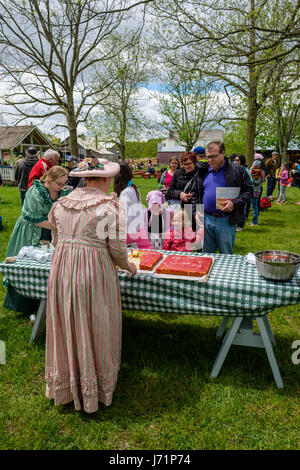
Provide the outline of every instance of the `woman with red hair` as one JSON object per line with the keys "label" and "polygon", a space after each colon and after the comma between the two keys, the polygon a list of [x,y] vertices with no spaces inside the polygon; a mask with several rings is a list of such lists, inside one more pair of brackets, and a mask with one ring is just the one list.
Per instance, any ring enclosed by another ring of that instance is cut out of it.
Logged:
{"label": "woman with red hair", "polygon": [[183,153],[181,159],[181,168],[175,171],[175,172],[170,183],[169,189],[166,196],[166,199],[169,205],[174,205],[182,208],[185,204],[191,203],[191,198],[192,194],[189,189],[191,180],[198,171],[196,166],[197,158],[196,153],[189,151]]}

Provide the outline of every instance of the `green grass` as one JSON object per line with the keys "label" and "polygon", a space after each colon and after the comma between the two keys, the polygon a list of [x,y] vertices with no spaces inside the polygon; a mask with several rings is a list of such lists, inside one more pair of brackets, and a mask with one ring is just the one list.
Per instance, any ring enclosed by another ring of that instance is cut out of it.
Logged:
{"label": "green grass", "polygon": [[[112,406],[107,408],[101,405],[98,412],[92,415],[74,411],[73,404],[56,407],[45,396],[44,369],[45,340],[43,335],[35,345],[28,344],[32,326],[27,316],[2,308],[5,292],[1,276],[0,297],[0,339],[6,343],[6,365],[0,365],[0,449],[142,449],[188,449],[299,449],[299,426],[300,404],[299,398],[300,365],[293,365],[291,343],[300,338],[300,305],[280,308],[268,315],[276,340],[275,353],[285,386],[282,391],[276,388],[265,351],[261,349],[233,346],[217,379],[210,379],[210,372],[220,346],[215,337],[220,318],[200,316],[200,317],[125,311],[123,322],[122,364]],[[300,191],[295,188],[287,188],[287,206],[274,206],[267,212],[261,213],[258,227],[247,227],[236,236],[235,253],[243,254],[269,248],[286,249],[300,253],[300,207],[294,204],[300,197]],[[0,210],[4,223],[0,236],[0,259],[4,259],[8,241],[15,222],[20,213],[19,193],[15,187],[0,188]],[[156,181],[136,177],[135,181],[141,191],[143,202],[148,191],[156,188]]]}

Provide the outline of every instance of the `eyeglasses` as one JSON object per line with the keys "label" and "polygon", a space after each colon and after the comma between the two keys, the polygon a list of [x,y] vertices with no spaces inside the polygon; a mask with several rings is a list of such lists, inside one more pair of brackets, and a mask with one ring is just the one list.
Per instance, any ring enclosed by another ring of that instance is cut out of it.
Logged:
{"label": "eyeglasses", "polygon": [[62,187],[65,185],[65,181],[64,183],[61,183],[55,182],[57,186]]}
{"label": "eyeglasses", "polygon": [[240,161],[240,159],[238,158],[236,158],[235,161]]}
{"label": "eyeglasses", "polygon": [[187,162],[183,163],[183,166],[189,166],[193,165],[193,162]]}
{"label": "eyeglasses", "polygon": [[214,159],[218,158],[219,154],[217,155],[207,155],[207,159]]}

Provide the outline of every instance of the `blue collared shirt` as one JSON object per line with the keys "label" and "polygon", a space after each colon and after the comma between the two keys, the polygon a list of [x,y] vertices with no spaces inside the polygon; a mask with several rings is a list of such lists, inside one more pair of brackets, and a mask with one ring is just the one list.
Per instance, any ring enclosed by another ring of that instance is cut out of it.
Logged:
{"label": "blue collared shirt", "polygon": [[224,174],[224,170],[226,165],[226,159],[224,163],[220,170],[214,171],[209,165],[207,173],[204,179],[203,186],[204,192],[203,197],[204,211],[215,213],[223,213],[216,208],[216,187],[227,187]]}

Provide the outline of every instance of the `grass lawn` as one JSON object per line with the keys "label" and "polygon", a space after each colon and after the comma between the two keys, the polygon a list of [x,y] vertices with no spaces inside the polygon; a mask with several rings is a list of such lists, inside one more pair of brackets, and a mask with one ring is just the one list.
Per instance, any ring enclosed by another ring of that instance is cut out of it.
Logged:
{"label": "grass lawn", "polygon": [[[35,345],[28,344],[32,326],[27,316],[3,308],[5,292],[0,274],[0,339],[6,343],[6,364],[0,364],[0,449],[58,449],[137,450],[258,449],[299,449],[300,384],[300,365],[294,365],[291,360],[293,341],[300,340],[300,305],[280,308],[270,313],[269,318],[277,343],[274,350],[284,383],[284,389],[280,390],[276,387],[265,351],[258,348],[232,347],[217,379],[210,379],[210,372],[220,346],[215,337],[220,318],[200,316],[186,316],[128,311],[124,311],[123,330],[122,364],[112,406],[106,409],[102,404],[97,413],[90,415],[83,412],[75,412],[72,404],[56,407],[45,396],[44,371],[45,340],[44,333]],[[274,206],[268,211],[260,214],[259,227],[247,227],[236,236],[235,253],[245,254],[263,249],[284,249],[300,253],[300,206],[293,204],[300,199],[300,191],[296,188],[287,188],[288,203],[284,206]],[[15,187],[0,187],[0,214],[3,218],[3,229],[0,233],[0,259],[4,259],[10,234],[20,213],[19,192]],[[156,188],[157,180],[136,177],[135,181],[141,192],[144,203],[148,191]]]}

